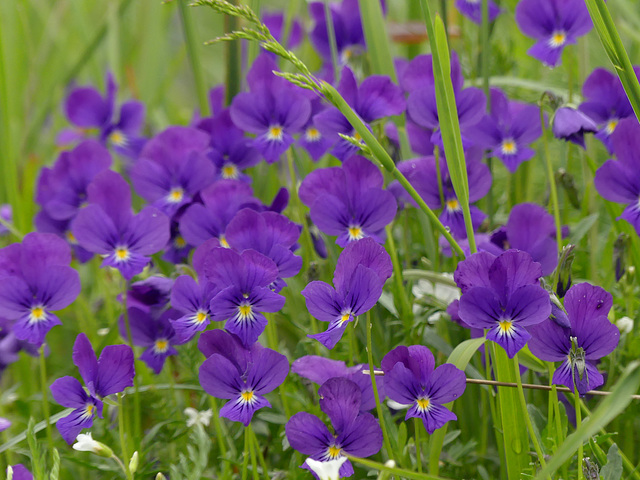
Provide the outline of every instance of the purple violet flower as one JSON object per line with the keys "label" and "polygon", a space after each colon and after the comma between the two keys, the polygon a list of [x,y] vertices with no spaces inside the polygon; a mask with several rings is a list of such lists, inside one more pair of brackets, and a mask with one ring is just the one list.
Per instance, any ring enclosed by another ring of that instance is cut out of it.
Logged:
{"label": "purple violet flower", "polygon": [[479,252],[459,263],[454,275],[455,280],[462,293],[459,303],[459,316],[467,324],[475,328],[489,329],[486,338],[495,342],[504,348],[510,359],[532,338],[525,327],[540,323],[550,316],[551,310],[549,295],[539,284],[539,279],[542,275],[540,264],[533,261],[528,253],[516,250],[509,250],[497,257],[485,252]]}
{"label": "purple violet flower", "polygon": [[556,267],[558,262],[556,232],[553,216],[542,207],[532,203],[522,203],[514,206],[510,213],[509,218],[505,226],[492,233],[491,240],[494,244],[505,250],[512,249],[522,250],[530,254],[533,260],[541,264],[543,276],[550,275]]}
{"label": "purple violet flower", "polygon": [[168,216],[173,216],[179,208],[191,202],[200,190],[212,183],[215,177],[215,169],[206,155],[209,143],[209,138],[205,133],[195,128],[174,126],[167,129],[148,141],[131,171],[131,178],[136,192],[145,199]]}
{"label": "purple violet flower", "polygon": [[584,282],[571,287],[567,293],[564,302],[570,324],[569,328],[549,319],[528,328],[532,336],[529,345],[532,353],[542,360],[554,362],[564,362],[555,370],[552,381],[556,384],[564,385],[571,389],[575,386],[581,396],[605,383],[604,379],[597,369],[596,362],[613,351],[618,344],[620,333],[617,327],[608,320],[607,316],[612,306],[612,295],[601,288]]}
{"label": "purple violet flower", "polygon": [[425,428],[430,435],[451,420],[456,420],[457,416],[442,405],[451,402],[460,397],[466,388],[466,378],[464,372],[451,364],[443,364],[434,370],[435,362],[433,355],[427,347],[418,345],[408,347],[402,346],[398,347],[386,354],[381,363],[382,368],[385,373],[385,384],[388,397],[392,400],[405,405],[411,405],[404,419],[417,418],[421,419]]}
{"label": "purple violet flower", "polygon": [[[317,416],[304,412],[297,413],[290,418],[285,427],[286,438],[293,449],[318,461],[327,461],[342,457],[343,453],[363,458],[376,454],[381,448],[383,439],[382,432],[377,420],[369,413],[361,413],[361,390],[355,383],[345,378],[331,378],[318,391],[320,407],[329,418],[333,429],[333,434]],[[352,464],[348,460],[340,467],[340,477],[350,477],[354,472]],[[306,462],[302,467],[308,469]]]}
{"label": "purple violet flower", "polygon": [[239,179],[250,184],[251,178],[242,171],[259,163],[261,159],[260,153],[251,146],[251,141],[245,136],[243,131],[233,124],[229,109],[226,109],[214,117],[205,118],[198,123],[196,127],[210,134],[210,149],[208,156],[217,168],[217,179]]}
{"label": "purple violet flower", "polygon": [[527,53],[549,67],[555,67],[560,63],[563,50],[566,45],[576,43],[578,37],[585,35],[593,26],[584,0],[521,0],[516,7],[515,16],[518,25],[524,34],[537,40]]}
{"label": "purple violet flower", "polygon": [[[127,309],[132,341],[135,346],[148,347],[139,358],[156,374],[160,373],[167,357],[178,353],[174,346],[184,343],[177,338],[170,319],[180,315],[177,311],[170,309],[162,312],[158,317],[135,307]],[[119,318],[119,328],[120,334],[124,339],[128,338],[127,328],[124,316]]]}
{"label": "purple violet flower", "polygon": [[491,88],[491,114],[485,116],[473,129],[468,132],[468,136],[474,144],[483,148],[492,150],[491,155],[500,159],[511,173],[514,173],[522,162],[529,160],[535,155],[535,151],[528,146],[542,135],[539,106],[524,104],[520,102],[510,101],[502,91],[496,88]]}
{"label": "purple violet flower", "polygon": [[9,474],[9,470],[10,468],[13,476],[11,480],[33,480],[34,478],[30,471],[22,464],[18,464],[7,467],[7,479]]}
{"label": "purple violet flower", "polygon": [[[585,114],[597,124],[599,129],[595,136],[604,143],[611,153],[613,153],[610,137],[622,119],[629,117],[634,117],[633,109],[620,80],[616,74],[602,68],[596,68],[585,81],[582,91],[585,101],[579,106],[579,110]],[[636,76],[640,76],[640,67],[635,66],[634,69]]]}
{"label": "purple violet flower", "polygon": [[97,174],[110,168],[111,162],[111,156],[108,150],[95,140],[85,140],[71,151],[61,153],[52,169],[43,169],[42,174],[49,177],[39,183],[39,187],[47,185],[46,192],[39,193],[38,199],[47,215],[53,219],[59,221],[69,220],[73,218],[86,200],[88,186],[93,180]]}
{"label": "purple violet flower", "polygon": [[179,222],[181,235],[188,244],[197,246],[214,237],[219,239],[222,246],[229,247],[224,234],[229,223],[242,208],[249,207],[257,209],[261,208],[261,202],[253,197],[252,188],[245,182],[238,180],[220,180],[201,191],[200,195],[203,204],[195,203],[187,207]]}
{"label": "purple violet flower", "polygon": [[324,155],[334,142],[321,133],[315,121],[315,117],[327,109],[322,103],[322,99],[318,97],[314,97],[311,101],[311,113],[308,122],[303,126],[303,130],[297,143],[307,150],[313,161],[318,161]]}
{"label": "purple violet flower", "polygon": [[[444,225],[449,227],[455,237],[463,239],[467,237],[462,208],[457,199],[445,159],[441,157],[439,163],[444,204],[442,206],[438,181],[438,174],[435,157],[426,157],[400,162],[398,168],[413,186],[430,208],[435,209],[443,208],[439,218]],[[491,174],[487,166],[480,161],[481,153],[479,149],[474,148],[467,152],[466,164],[469,189],[469,200],[471,204],[483,197],[490,191],[492,179]],[[472,204],[470,208],[473,227],[477,229],[486,217],[482,211]],[[417,206],[403,189],[403,198]]]}
{"label": "purple violet flower", "polygon": [[392,274],[392,266],[390,258],[386,250],[372,239],[366,238],[347,245],[339,257],[333,279],[334,287],[322,281],[312,281],[301,292],[305,298],[307,307],[311,315],[321,321],[329,323],[328,329],[324,332],[307,336],[317,340],[327,348],[332,349],[341,338],[348,324],[356,317],[368,311],[376,304],[382,293],[382,289],[385,282]]}
{"label": "purple violet flower", "polygon": [[[392,83],[389,77],[380,75],[372,75],[363,80],[359,87],[354,74],[350,68],[345,66],[342,71],[340,82],[337,88],[339,92],[358,115],[367,124],[379,119],[389,116],[402,114],[405,110],[406,104],[401,88]],[[348,135],[359,139],[359,135],[341,112],[336,107],[330,107],[313,117],[313,121],[321,133],[330,140],[336,142],[331,152],[335,156],[342,162],[358,152],[358,147],[343,139],[338,134]]]}
{"label": "purple violet flower", "polygon": [[34,223],[37,231],[43,233],[48,233],[56,235],[67,242],[71,248],[74,256],[80,263],[85,263],[93,257],[93,253],[81,247],[77,241],[71,230],[72,219],[64,220],[55,220],[48,215],[44,210],[39,211],[34,218]]}
{"label": "purple violet flower", "polygon": [[[455,5],[458,10],[465,16],[472,20],[476,24],[482,24],[482,0],[456,0]],[[488,0],[488,21],[490,22],[494,21],[501,12],[501,10],[492,0]]]}
{"label": "purple violet flower", "polygon": [[57,428],[66,442],[71,445],[82,429],[91,427],[96,413],[102,418],[103,403],[101,399],[109,395],[122,392],[127,387],[133,386],[133,378],[135,374],[133,353],[130,347],[126,345],[110,345],[104,348],[98,361],[92,346],[85,334],[81,332],[76,339],[73,349],[73,363],[77,366],[84,381],[88,394],[77,379],[67,376],[57,379],[50,387],[52,395],[56,402],[65,407],[74,409],[68,416],[61,419],[57,422]]}
{"label": "purple violet flower", "polygon": [[72,90],[66,99],[64,107],[66,116],[77,129],[64,131],[58,136],[57,143],[65,145],[84,137],[87,130],[94,129],[99,129],[99,138],[102,143],[113,147],[116,152],[131,158],[135,158],[144,145],[145,139],[139,135],[144,123],[145,107],[140,101],[125,101],[121,106],[118,120],[114,120],[115,99],[117,88],[113,76],[109,73],[106,78],[106,93],[104,97],[95,87],[78,87]]}
{"label": "purple violet flower", "polygon": [[611,144],[618,160],[608,159],[596,172],[594,182],[597,190],[606,200],[627,205],[620,218],[630,223],[640,235],[640,126],[635,118],[630,118],[621,121],[611,136]]}
{"label": "purple violet flower", "polygon": [[261,312],[278,312],[284,305],[286,298],[273,292],[269,287],[278,277],[278,266],[269,258],[253,250],[245,250],[240,254],[228,248],[213,248],[204,259],[202,268],[207,280],[218,286],[220,290],[211,301],[209,308],[214,321],[226,320],[225,329],[238,336],[244,345],[251,345],[256,341],[267,325],[267,320]]}
{"label": "purple violet flower", "polygon": [[[291,371],[305,378],[318,385],[322,385],[332,378],[341,377],[352,381],[360,388],[361,394],[361,400],[360,411],[365,412],[375,408],[375,400],[370,375],[362,372],[369,369],[368,365],[361,364],[350,367],[346,366],[345,362],[312,355],[308,355],[299,358],[292,363],[291,367]],[[383,377],[377,377],[376,382],[380,398],[384,400]]]}
{"label": "purple violet flower", "polygon": [[588,116],[584,113],[571,107],[560,107],[554,114],[552,130],[555,137],[561,139],[568,141],[580,146],[584,149],[586,149],[584,134],[588,132],[595,133],[598,129],[596,123]]}
{"label": "purple violet flower", "polygon": [[272,407],[263,396],[272,391],[283,383],[289,371],[289,364],[286,357],[257,343],[247,348],[236,336],[221,330],[205,331],[199,339],[198,348],[207,358],[199,368],[199,381],[205,391],[214,397],[229,400],[220,410],[219,415],[230,420],[240,422],[248,426],[255,412],[264,407]]}
{"label": "purple violet flower", "polygon": [[285,14],[281,11],[276,11],[274,12],[263,12],[262,17],[262,22],[266,25],[270,32],[276,40],[290,50],[293,50],[299,46],[303,39],[304,33],[302,25],[299,19],[293,18],[289,27],[288,37],[286,39],[282,38],[284,33],[285,21]]}
{"label": "purple violet flower", "polygon": [[160,211],[152,207],[145,207],[135,216],[131,209],[131,195],[129,186],[119,174],[111,171],[104,171],[97,175],[88,188],[88,206],[79,211],[70,229],[80,245],[87,250],[104,256],[102,267],[108,266],[118,269],[126,280],[140,273],[149,262],[149,256],[165,247],[169,239],[169,219]]}
{"label": "purple violet flower", "polygon": [[353,156],[345,161],[342,166],[315,170],[305,177],[300,187],[299,192],[301,201],[310,208],[311,221],[324,233],[338,236],[336,243],[342,247],[361,238],[370,237],[380,243],[384,242],[384,227],[392,221],[397,211],[397,204],[392,194],[384,190],[382,173],[368,160],[363,157]]}
{"label": "purple violet flower", "polygon": [[49,330],[62,322],[51,312],[60,310],[71,304],[80,293],[81,287],[78,273],[69,266],[71,259],[71,252],[68,244],[53,234],[43,233],[31,233],[25,236],[21,244],[16,243],[0,250],[0,276],[2,280],[0,291],[0,317],[15,321],[13,331],[17,339],[27,341],[38,346],[42,344]]}
{"label": "purple violet flower", "polygon": [[256,58],[247,78],[250,91],[238,94],[234,99],[230,110],[233,121],[235,125],[247,132],[257,134],[252,144],[263,156],[268,163],[275,163],[294,141],[292,134],[298,133],[307,122],[311,112],[310,102],[302,91],[285,80],[274,75],[273,72],[278,70],[275,60],[270,55],[262,54]]}

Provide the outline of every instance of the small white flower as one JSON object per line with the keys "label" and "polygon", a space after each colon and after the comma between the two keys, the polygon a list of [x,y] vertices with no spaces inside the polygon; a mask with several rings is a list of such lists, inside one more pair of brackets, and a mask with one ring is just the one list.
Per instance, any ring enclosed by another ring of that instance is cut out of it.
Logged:
{"label": "small white flower", "polygon": [[616,325],[617,326],[621,333],[628,333],[632,331],[634,325],[634,321],[630,317],[624,316],[617,320]]}
{"label": "small white flower", "polygon": [[81,451],[90,452],[100,456],[109,457],[113,456],[113,451],[106,445],[100,442],[93,440],[91,432],[86,434],[79,434],[76,438],[76,442],[73,446],[74,450]]}
{"label": "small white flower", "polygon": [[342,456],[335,459],[323,462],[314,460],[308,457],[305,462],[315,474],[317,474],[320,480],[340,480],[339,471],[342,465],[347,461],[347,457]]}
{"label": "small white flower", "polygon": [[[417,284],[412,289],[413,295],[417,298],[423,298],[427,296],[433,297],[446,305],[450,304],[452,301],[460,298],[460,290],[456,286],[440,283],[435,283],[425,280],[419,280]],[[453,274],[440,274],[443,279],[453,280]]]}
{"label": "small white flower", "polygon": [[212,415],[212,410],[210,409],[203,411],[199,411],[191,407],[187,407],[184,411],[185,415],[188,417],[187,422],[187,428],[198,424],[205,426],[209,426]]}

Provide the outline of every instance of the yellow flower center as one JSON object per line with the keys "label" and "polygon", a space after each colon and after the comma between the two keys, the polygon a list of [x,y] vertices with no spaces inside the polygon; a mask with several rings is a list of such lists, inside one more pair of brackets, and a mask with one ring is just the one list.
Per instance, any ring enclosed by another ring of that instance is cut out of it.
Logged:
{"label": "yellow flower center", "polygon": [[226,163],[222,168],[222,177],[225,179],[237,179],[239,175],[239,173],[238,169],[235,164],[230,163]]}
{"label": "yellow flower center", "polygon": [[196,323],[201,324],[205,321],[207,320],[208,316],[207,312],[199,311],[196,314],[195,319]]}
{"label": "yellow flower center", "polygon": [[611,135],[615,130],[620,120],[616,119],[612,119],[608,121],[606,125],[605,130],[608,135]]}
{"label": "yellow flower center", "polygon": [[187,245],[186,240],[181,236],[179,236],[174,239],[174,245],[178,248],[183,248]]}
{"label": "yellow flower center", "polygon": [[355,132],[353,136],[358,142],[362,142],[362,136],[357,132]]}
{"label": "yellow flower center", "polygon": [[512,327],[512,321],[508,320],[502,320],[499,322],[499,326],[503,333],[508,333],[511,331]]}
{"label": "yellow flower center", "polygon": [[86,405],[85,410],[84,417],[87,418],[92,417],[93,414],[96,409],[95,405],[91,403]]}
{"label": "yellow flower center", "polygon": [[502,142],[501,149],[503,154],[507,155],[511,155],[517,153],[517,146],[514,140],[510,139],[506,139]]}
{"label": "yellow flower center", "polygon": [[109,136],[109,142],[114,145],[118,146],[122,146],[126,144],[127,139],[125,135],[121,132],[117,130],[114,130]]}
{"label": "yellow flower center", "polygon": [[459,203],[457,199],[452,199],[447,201],[446,202],[446,208],[450,211],[455,211],[460,209],[460,207]]}
{"label": "yellow flower center", "polygon": [[334,459],[340,456],[341,452],[341,448],[338,447],[334,445],[331,445],[328,450],[328,454],[331,459]]}
{"label": "yellow flower center", "polygon": [[72,231],[68,230],[65,233],[65,237],[67,241],[71,244],[77,244],[77,241]]}
{"label": "yellow flower center", "polygon": [[319,140],[321,138],[321,134],[316,127],[310,127],[306,130],[305,135],[305,139],[310,142],[314,142]]}
{"label": "yellow flower center", "polygon": [[130,254],[129,250],[125,247],[117,247],[115,251],[116,262],[117,261],[123,261],[127,260],[130,256]]}
{"label": "yellow flower center", "polygon": [[223,248],[230,248],[230,246],[226,239],[224,235],[220,235],[219,239],[220,243]]}
{"label": "yellow flower center", "polygon": [[550,46],[555,48],[563,46],[566,42],[566,32],[562,31],[558,31],[554,32],[550,40],[549,41]]}
{"label": "yellow flower center", "polygon": [[355,226],[351,225],[353,226],[349,226],[348,231],[349,239],[352,240],[358,240],[364,237],[364,234],[361,227],[359,226]]}
{"label": "yellow flower center", "polygon": [[343,313],[340,319],[340,322],[343,323],[348,321],[351,315],[350,311],[345,313]]}
{"label": "yellow flower center", "polygon": [[158,339],[157,341],[156,339],[154,350],[155,348],[156,353],[164,353],[168,350],[169,344],[168,340],[164,339]]}
{"label": "yellow flower center", "polygon": [[254,395],[253,391],[252,391],[248,390],[250,391],[245,391],[241,393],[241,398],[246,402],[250,402],[252,399]]}
{"label": "yellow flower center", "polygon": [[182,201],[184,197],[184,190],[180,187],[175,187],[169,192],[168,197],[169,202],[174,203],[178,203]]}
{"label": "yellow flower center", "polygon": [[421,398],[417,399],[417,403],[418,407],[422,410],[424,410],[428,408],[430,404],[430,402],[429,398],[428,398],[424,397],[426,398]]}
{"label": "yellow flower center", "polygon": [[239,305],[238,308],[239,314],[242,319],[252,316],[252,306],[249,304],[242,304],[244,305]]}
{"label": "yellow flower center", "polygon": [[283,137],[283,127],[279,125],[274,125],[269,128],[269,130],[267,136],[268,139],[271,140],[282,141]]}
{"label": "yellow flower center", "polygon": [[36,322],[41,321],[45,319],[46,315],[44,308],[41,306],[36,306],[31,308],[30,315],[30,319],[32,322]]}

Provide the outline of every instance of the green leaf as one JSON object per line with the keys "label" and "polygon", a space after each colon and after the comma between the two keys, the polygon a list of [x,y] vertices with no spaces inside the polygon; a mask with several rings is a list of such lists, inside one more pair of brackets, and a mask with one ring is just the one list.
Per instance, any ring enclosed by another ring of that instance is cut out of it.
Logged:
{"label": "green leaf", "polygon": [[640,384],[640,362],[636,361],[631,363],[625,370],[611,392],[592,413],[576,430],[573,434],[569,435],[565,441],[558,449],[556,453],[548,462],[545,468],[541,470],[535,478],[541,480],[553,475],[561,465],[569,459],[587,439],[603,428],[620,413],[624,410],[631,401],[631,395],[635,394]]}
{"label": "green leaf", "polygon": [[575,226],[571,228],[570,241],[569,243],[573,244],[577,244],[588,232],[598,220],[599,214],[596,212],[580,220]]}
{"label": "green leaf", "polygon": [[527,346],[526,346],[518,352],[519,359],[520,363],[529,369],[538,372],[547,372],[547,368],[544,362],[540,360],[532,354]]}
{"label": "green leaf", "polygon": [[619,450],[615,442],[609,449],[607,454],[607,458],[608,462],[600,471],[601,476],[602,480],[620,480],[623,472],[622,459],[620,455]]}

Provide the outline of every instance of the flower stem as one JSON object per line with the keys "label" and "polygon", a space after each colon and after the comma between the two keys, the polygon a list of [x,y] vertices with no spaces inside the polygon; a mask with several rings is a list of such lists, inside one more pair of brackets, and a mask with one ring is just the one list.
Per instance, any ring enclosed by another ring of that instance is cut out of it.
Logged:
{"label": "flower stem", "polygon": [[263,454],[257,439],[255,432],[251,428],[251,433],[254,447],[258,457],[261,466],[263,471],[264,480],[269,480],[268,468]]}
{"label": "flower stem", "polygon": [[371,332],[372,328],[370,310],[366,314],[366,327],[367,349],[369,368],[369,372],[373,390],[377,413],[382,431],[384,444],[388,457],[392,459],[392,452],[381,405],[375,377],[374,368],[372,349],[372,336]]}
{"label": "flower stem", "polygon": [[[141,415],[139,391],[139,383],[138,376],[134,375],[134,430],[135,440],[140,439]],[[128,281],[125,280],[122,294],[123,314],[126,328],[128,344],[135,357],[135,352],[132,337],[131,329],[128,312],[127,303]],[[125,457],[125,462],[128,460]]]}
{"label": "flower stem", "polygon": [[111,458],[115,461],[123,471],[127,477],[128,479],[127,469],[122,461],[114,454]]}
{"label": "flower stem", "polygon": [[207,96],[207,91],[203,76],[203,72],[198,51],[199,44],[196,42],[193,29],[193,22],[187,7],[187,0],[178,0],[178,7],[184,34],[188,58],[193,74],[200,111],[200,115],[205,116],[209,114],[209,106]]}
{"label": "flower stem", "polygon": [[252,429],[251,425],[249,425],[246,432],[249,436],[249,448],[252,468],[252,472],[253,480],[259,480],[259,474],[257,469],[256,450],[256,445],[254,439],[255,439],[255,435]]}
{"label": "flower stem", "polygon": [[538,457],[539,461],[543,468],[546,464],[543,452],[536,436],[531,419],[529,414],[522,384],[521,376],[520,372],[518,355],[517,352],[513,359],[516,376],[516,381],[517,381],[519,397],[521,405],[528,431],[534,445],[535,450]]}
{"label": "flower stem", "polygon": [[[579,393],[576,387],[574,385],[574,400],[576,420],[576,430],[580,428],[582,415],[581,410]],[[583,446],[582,441],[578,447],[577,466],[578,480],[583,480],[584,477],[583,472],[582,463],[583,465]]]}
{"label": "flower stem", "polygon": [[250,436],[249,432],[248,427],[245,427],[244,432],[244,444],[243,459],[241,479],[243,480],[247,480],[248,472],[248,465],[250,454],[249,452],[250,448]]}
{"label": "flower stem", "polygon": [[124,460],[124,469],[126,477],[129,480],[133,478],[128,466],[129,458],[127,444],[125,437],[125,427],[123,394],[119,393],[117,394],[119,401],[118,421],[119,425],[119,434],[122,452],[122,456]]}
{"label": "flower stem", "polygon": [[422,471],[422,460],[420,440],[420,430],[423,426],[418,418],[414,418],[415,441],[416,451],[416,455],[417,469],[420,474]]}
{"label": "flower stem", "polygon": [[386,242],[387,248],[392,262],[393,270],[393,275],[396,293],[399,303],[399,313],[404,323],[407,335],[410,331],[413,321],[412,309],[403,280],[403,270],[398,255],[393,236],[393,232],[392,225],[387,225],[386,230],[387,239]]}
{"label": "flower stem", "polygon": [[338,55],[334,24],[333,19],[330,8],[330,4],[328,0],[324,0],[324,8],[325,20],[327,28],[327,33],[330,47],[332,64],[334,71],[334,76],[335,84],[338,84],[340,76],[339,62]]}
{"label": "flower stem", "polygon": [[46,361],[44,352],[45,344],[40,347],[40,374],[42,393],[43,412],[45,420],[47,440],[51,451],[54,447],[51,425],[49,421],[50,413],[48,397],[46,366]]}

